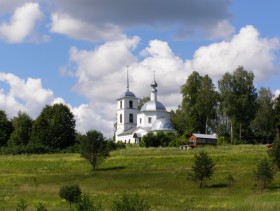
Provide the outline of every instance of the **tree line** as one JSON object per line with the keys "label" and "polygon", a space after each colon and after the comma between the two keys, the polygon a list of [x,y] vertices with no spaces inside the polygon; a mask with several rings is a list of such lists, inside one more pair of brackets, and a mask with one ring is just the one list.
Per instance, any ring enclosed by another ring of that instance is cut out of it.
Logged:
{"label": "tree line", "polygon": [[203,76],[194,71],[187,79],[185,84],[181,87],[182,101],[177,110],[171,112],[171,120],[179,135],[184,138],[188,137],[193,133],[216,133],[221,141],[232,143],[265,143],[272,142],[277,132],[280,132],[280,96],[273,98],[273,94],[269,88],[261,88],[257,91],[254,82],[254,74],[246,70],[240,65],[233,73],[225,73],[218,82],[218,88],[217,90],[212,80],[207,74]]}

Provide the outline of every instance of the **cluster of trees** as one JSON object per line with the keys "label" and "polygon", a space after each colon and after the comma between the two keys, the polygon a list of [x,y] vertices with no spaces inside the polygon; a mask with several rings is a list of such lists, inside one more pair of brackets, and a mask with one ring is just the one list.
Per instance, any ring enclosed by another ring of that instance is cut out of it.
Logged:
{"label": "cluster of trees", "polygon": [[51,106],[47,105],[43,108],[40,114],[35,121],[28,114],[23,112],[19,112],[17,116],[10,120],[7,117],[5,111],[0,111],[0,147],[6,147],[14,153],[38,153],[62,150],[74,145],[76,141],[75,121],[74,116],[68,107],[62,104],[56,104]]}
{"label": "cluster of trees", "polygon": [[188,137],[194,132],[201,133],[208,133],[215,132],[219,136],[224,138],[229,142],[233,143],[237,142],[254,143],[256,142],[261,143],[271,142],[275,136],[277,130],[280,131],[280,95],[275,100],[269,88],[260,88],[258,92],[254,85],[254,74],[245,70],[243,67],[238,67],[232,74],[228,73],[224,74],[222,78],[218,81],[218,89],[217,91],[211,79],[208,75],[202,76],[197,72],[193,72],[187,79],[185,84],[181,87],[181,91],[183,99],[181,104],[176,111],[171,111],[171,119],[175,128],[181,136]]}

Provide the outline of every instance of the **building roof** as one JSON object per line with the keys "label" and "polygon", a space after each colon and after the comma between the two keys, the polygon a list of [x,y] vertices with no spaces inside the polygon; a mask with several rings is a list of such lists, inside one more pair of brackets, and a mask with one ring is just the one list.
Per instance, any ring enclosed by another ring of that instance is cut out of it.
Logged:
{"label": "building roof", "polygon": [[166,111],[166,109],[164,105],[160,102],[155,100],[152,100],[147,102],[142,106],[141,111],[155,111],[157,110]]}
{"label": "building roof", "polygon": [[203,134],[193,133],[194,136],[198,138],[211,139],[217,139],[217,137],[216,136],[212,134],[212,135]]}
{"label": "building roof", "polygon": [[120,98],[127,97],[135,97],[135,94],[132,92],[128,90],[127,91],[123,93],[120,97]]}

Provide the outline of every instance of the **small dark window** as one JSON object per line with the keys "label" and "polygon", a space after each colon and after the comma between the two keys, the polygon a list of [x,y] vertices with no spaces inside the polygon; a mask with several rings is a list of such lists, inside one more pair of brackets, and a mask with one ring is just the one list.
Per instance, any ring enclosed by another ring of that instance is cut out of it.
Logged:
{"label": "small dark window", "polygon": [[133,114],[129,114],[129,123],[133,123]]}
{"label": "small dark window", "polygon": [[129,102],[129,108],[133,108],[133,101],[131,99]]}
{"label": "small dark window", "polygon": [[120,101],[120,108],[122,108],[122,101]]}
{"label": "small dark window", "polygon": [[148,123],[151,123],[152,121],[152,117],[148,117]]}
{"label": "small dark window", "polygon": [[122,114],[120,114],[120,123],[122,123]]}
{"label": "small dark window", "polygon": [[142,124],[142,118],[140,118],[140,124]]}

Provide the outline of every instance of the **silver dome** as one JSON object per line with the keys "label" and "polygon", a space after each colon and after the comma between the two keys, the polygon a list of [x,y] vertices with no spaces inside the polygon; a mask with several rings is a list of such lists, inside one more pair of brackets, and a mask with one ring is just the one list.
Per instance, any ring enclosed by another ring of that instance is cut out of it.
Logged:
{"label": "silver dome", "polygon": [[172,130],[174,129],[172,124],[169,120],[165,118],[160,118],[162,119],[158,119],[153,123],[152,128],[152,130]]}
{"label": "silver dome", "polygon": [[164,105],[158,101],[156,101],[152,100],[147,102],[142,106],[141,111],[155,111],[157,110],[166,111],[166,109]]}

